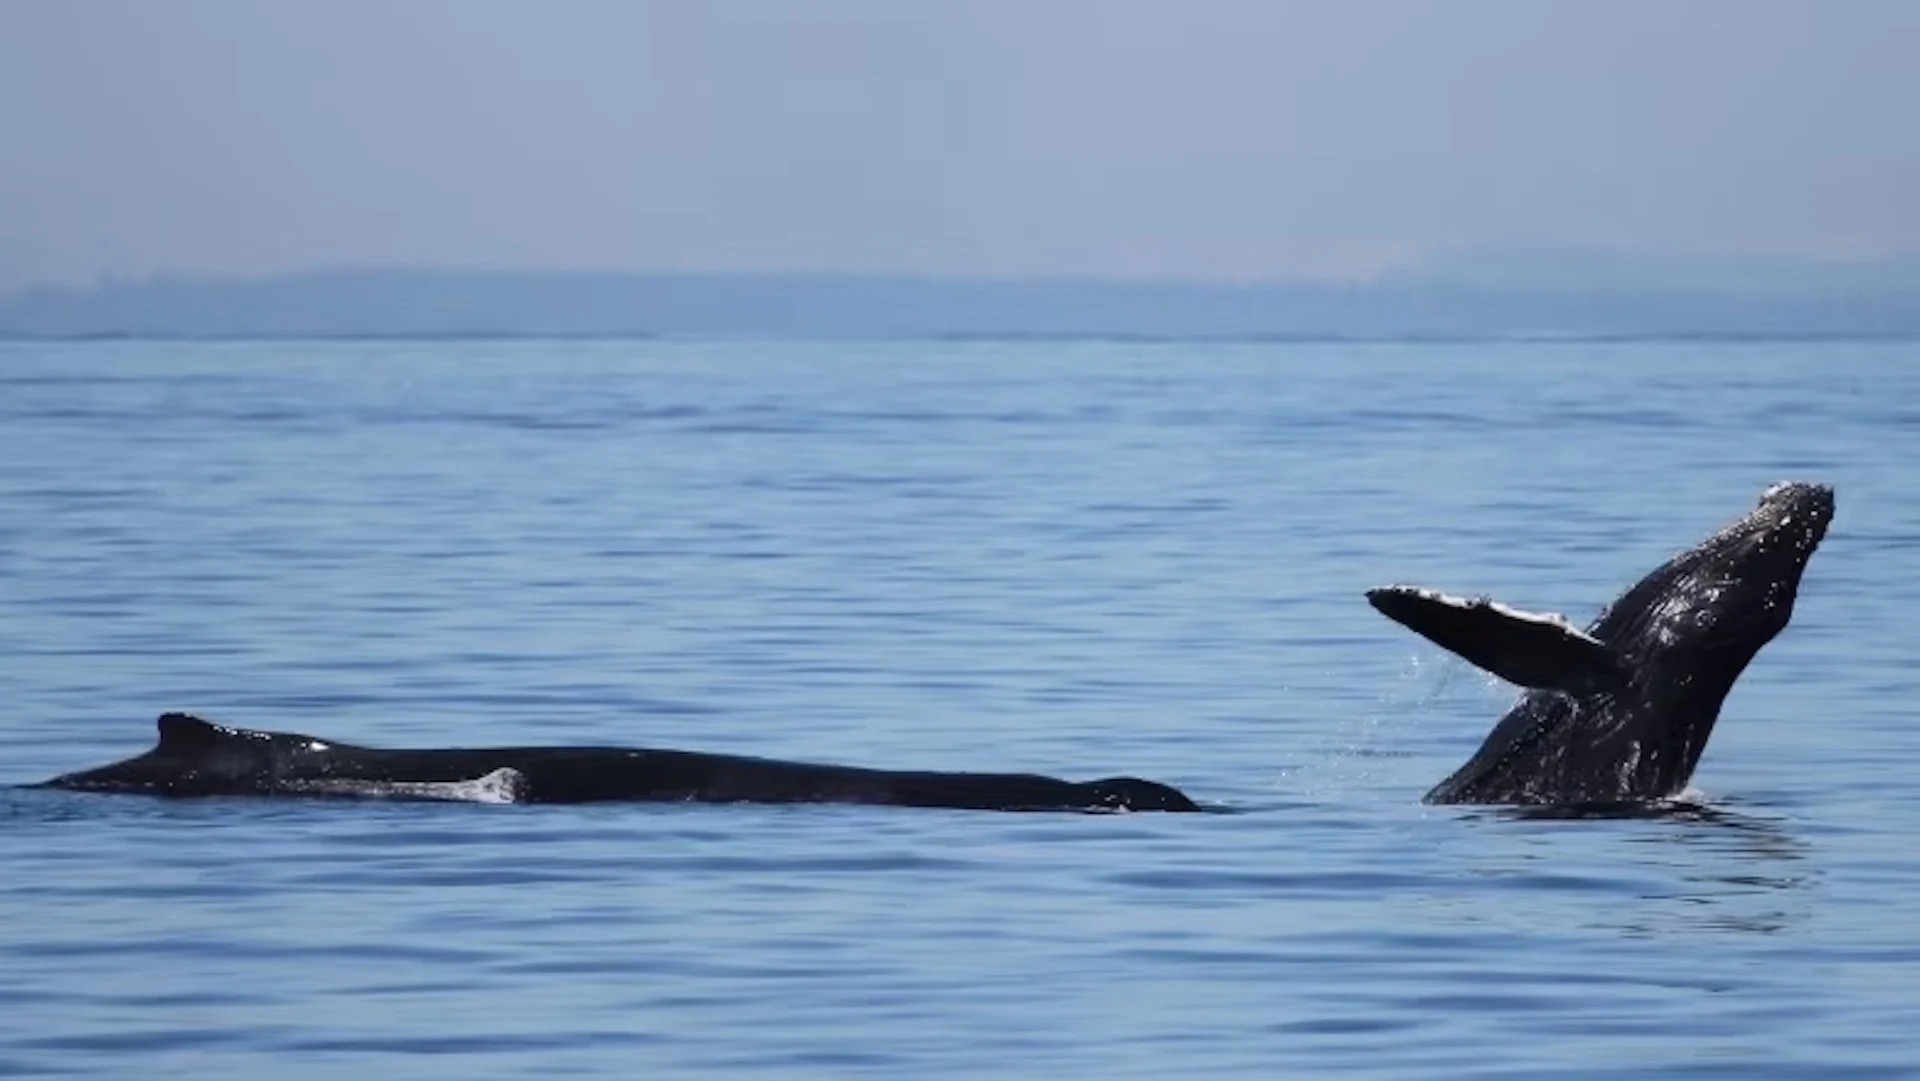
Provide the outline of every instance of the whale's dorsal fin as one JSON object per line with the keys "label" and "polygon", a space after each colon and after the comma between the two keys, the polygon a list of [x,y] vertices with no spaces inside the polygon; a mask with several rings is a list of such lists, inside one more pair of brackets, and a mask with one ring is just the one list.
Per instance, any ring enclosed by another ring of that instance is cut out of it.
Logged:
{"label": "whale's dorsal fin", "polygon": [[265,734],[240,730],[217,724],[187,713],[167,712],[157,719],[158,737],[156,752],[182,756],[204,753],[226,742],[237,740],[254,740],[271,739]]}
{"label": "whale's dorsal fin", "polygon": [[156,750],[163,753],[188,754],[203,751],[217,743],[220,733],[216,726],[202,719],[186,713],[170,712],[161,715],[157,720],[158,740]]}
{"label": "whale's dorsal fin", "polygon": [[1368,591],[1368,600],[1378,611],[1490,673],[1525,688],[1560,690],[1576,694],[1602,692],[1619,686],[1627,680],[1626,663],[1617,651],[1556,615],[1525,612],[1482,597],[1464,598],[1407,586],[1389,586]]}

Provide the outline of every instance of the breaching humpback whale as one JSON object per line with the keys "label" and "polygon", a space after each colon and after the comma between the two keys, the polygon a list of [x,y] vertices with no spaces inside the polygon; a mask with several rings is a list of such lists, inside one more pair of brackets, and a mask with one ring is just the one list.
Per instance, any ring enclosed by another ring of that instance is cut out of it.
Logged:
{"label": "breaching humpback whale", "polygon": [[987,810],[1196,811],[1201,808],[1174,787],[1126,776],[1076,783],[1042,775],[885,770],[674,750],[608,747],[518,747],[458,749],[383,749],[338,743],[306,735],[228,727],[183,713],[166,713],[158,719],[158,743],[151,751],[115,764],[51,778],[39,787],[102,792],[128,792],[167,796],[317,796],[542,803],[644,801],[871,804]]}
{"label": "breaching humpback whale", "polygon": [[1425,796],[1428,802],[1562,806],[1637,803],[1673,797],[1686,788],[1725,699],[1746,666],[1789,622],[1804,569],[1827,530],[1834,510],[1834,491],[1825,485],[1781,482],[1766,490],[1753,511],[1657,568],[1624,593],[1583,632],[1558,617],[1528,613],[1483,598],[1465,599],[1401,585],[1372,590],[1367,597],[1380,612],[1491,673],[1526,688],[1471,758]]}

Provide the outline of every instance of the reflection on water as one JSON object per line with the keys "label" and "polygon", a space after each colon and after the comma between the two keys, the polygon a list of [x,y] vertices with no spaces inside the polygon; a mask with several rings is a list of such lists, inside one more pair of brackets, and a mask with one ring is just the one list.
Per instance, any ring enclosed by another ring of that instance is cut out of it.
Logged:
{"label": "reflection on water", "polygon": [[1700,805],[1678,820],[1687,827],[1637,836],[1634,844],[1654,848],[1684,886],[1668,898],[1649,897],[1670,903],[1650,910],[1663,919],[1648,918],[1643,926],[1624,924],[1628,929],[1660,934],[1686,928],[1772,933],[1805,924],[1812,916],[1813,901],[1809,891],[1821,872],[1809,860],[1810,844],[1794,834],[1792,820]]}
{"label": "reflection on water", "polygon": [[1620,862],[1610,863],[1610,882],[1586,882],[1588,890],[1606,895],[1589,907],[1581,925],[1652,936],[1718,931],[1773,933],[1804,925],[1814,912],[1810,890],[1820,876],[1808,842],[1795,834],[1793,820],[1722,804],[1677,800],[1642,804],[1615,803],[1560,807],[1488,807],[1460,809],[1461,820],[1476,823],[1483,831],[1539,825],[1523,837],[1519,852],[1509,852],[1527,865],[1530,878],[1563,876],[1566,882],[1581,883],[1579,863],[1569,866],[1566,849],[1570,841],[1586,846],[1597,841]]}

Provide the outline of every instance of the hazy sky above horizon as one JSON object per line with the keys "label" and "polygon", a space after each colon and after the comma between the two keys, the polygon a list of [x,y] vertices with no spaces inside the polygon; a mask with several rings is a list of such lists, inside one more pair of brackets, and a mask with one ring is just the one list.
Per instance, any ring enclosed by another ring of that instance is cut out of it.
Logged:
{"label": "hazy sky above horizon", "polygon": [[0,5],[0,289],[160,271],[250,273],[350,264],[661,270],[814,269],[1005,275],[1080,273],[1241,279],[1363,274],[1474,250],[1593,249],[1663,256],[1864,259],[1920,253],[1920,4],[1897,0],[1456,0],[926,0],[766,0],[759,2],[608,0],[8,0]]}

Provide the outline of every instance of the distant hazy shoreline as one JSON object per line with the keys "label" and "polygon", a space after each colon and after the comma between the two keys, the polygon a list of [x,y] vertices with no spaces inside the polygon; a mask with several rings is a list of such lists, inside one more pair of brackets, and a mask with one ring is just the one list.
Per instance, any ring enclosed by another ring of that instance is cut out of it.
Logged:
{"label": "distant hazy shoreline", "polygon": [[386,269],[320,271],[259,278],[172,277],[107,280],[89,288],[29,290],[0,299],[0,338],[139,338],[582,338],[749,337],[796,338],[1358,340],[1724,338],[1895,338],[1920,335],[1920,277],[1907,262],[1883,268],[1819,268],[1718,282],[1610,278],[1588,281],[1566,274],[1499,280],[1439,274],[1349,284],[1301,283],[1237,284],[1084,278],[1001,280],[841,274],[640,274]]}

